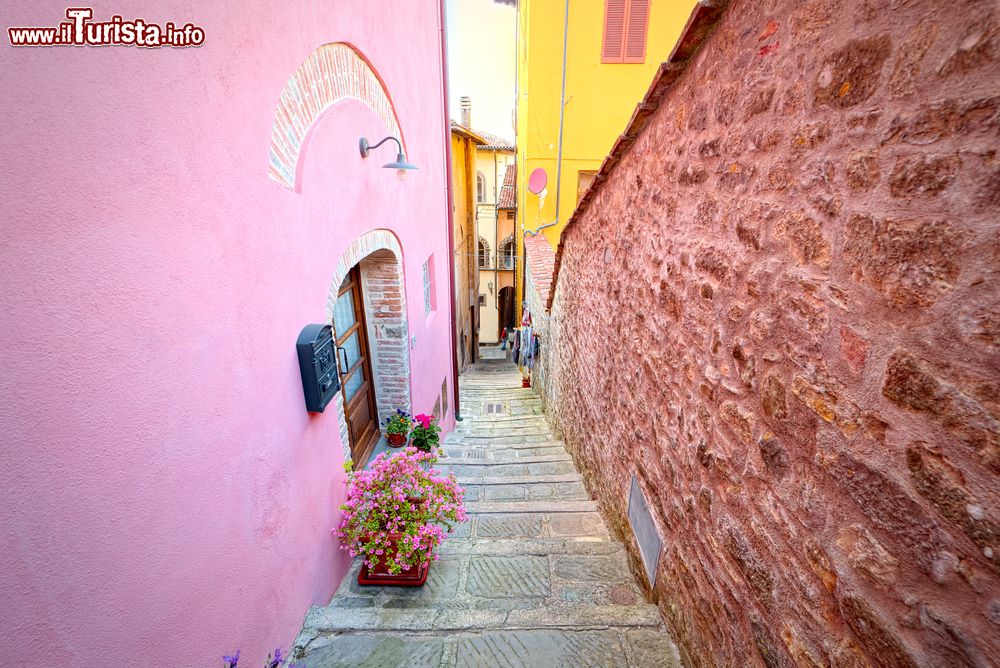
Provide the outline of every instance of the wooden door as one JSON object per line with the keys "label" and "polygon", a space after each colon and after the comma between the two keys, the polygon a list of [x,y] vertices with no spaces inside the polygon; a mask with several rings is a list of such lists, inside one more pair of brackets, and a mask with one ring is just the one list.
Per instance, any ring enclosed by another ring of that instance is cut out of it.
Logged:
{"label": "wooden door", "polygon": [[355,265],[340,288],[334,310],[334,324],[337,335],[338,363],[349,435],[351,453],[356,469],[363,468],[380,436],[369,347],[365,322],[359,268]]}

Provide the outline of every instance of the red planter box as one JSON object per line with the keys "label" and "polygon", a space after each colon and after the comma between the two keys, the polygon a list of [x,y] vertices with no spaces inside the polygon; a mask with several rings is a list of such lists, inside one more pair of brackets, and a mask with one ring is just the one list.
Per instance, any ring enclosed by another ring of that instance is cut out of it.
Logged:
{"label": "red planter box", "polygon": [[389,534],[389,545],[383,560],[373,569],[369,569],[367,564],[363,564],[358,576],[358,585],[369,586],[421,586],[426,583],[430,564],[404,571],[397,575],[390,574],[387,565],[396,555],[396,542],[403,534]]}

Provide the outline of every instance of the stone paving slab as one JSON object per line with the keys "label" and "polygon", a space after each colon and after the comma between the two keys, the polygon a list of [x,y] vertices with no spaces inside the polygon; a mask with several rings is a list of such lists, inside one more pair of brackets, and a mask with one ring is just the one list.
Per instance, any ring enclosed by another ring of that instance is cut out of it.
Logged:
{"label": "stone paving slab", "polygon": [[571,460],[561,461],[551,461],[527,463],[521,462],[505,464],[493,461],[451,460],[443,460],[434,466],[444,473],[453,473],[458,477],[474,477],[478,476],[497,477],[508,475],[515,476],[569,474],[576,472]]}
{"label": "stone paving slab", "polygon": [[505,502],[475,502],[466,504],[467,513],[474,514],[497,513],[561,513],[597,511],[598,507],[595,501],[588,500],[579,501],[531,501],[519,502],[515,501]]}
{"label": "stone paving slab", "polygon": [[536,475],[532,476],[499,476],[495,477],[479,476],[457,477],[458,483],[462,486],[480,485],[511,484],[553,483],[572,482],[582,482],[582,477],[576,473],[569,474]]}
{"label": "stone paving slab", "polygon": [[[434,466],[438,468],[450,466],[465,465],[481,465],[485,466],[499,464],[499,460],[492,457],[462,457],[448,454],[447,458],[441,460]],[[517,464],[563,463],[572,463],[570,456],[560,447],[559,452],[553,452],[549,454],[539,455],[530,455],[521,457],[517,457]]]}
{"label": "stone paving slab", "polygon": [[538,462],[565,461],[571,461],[570,457],[561,446],[514,448],[499,450],[486,446],[464,447],[460,448],[445,445],[444,452],[447,457],[441,462],[458,463],[483,462],[494,463],[502,461],[513,461],[533,463]]}
{"label": "stone paving slab", "polygon": [[473,540],[451,540],[442,546],[440,554],[444,556],[471,554],[514,555],[545,555],[568,554],[595,555],[625,553],[621,543],[598,537],[563,538],[542,538],[521,539],[501,538],[492,539],[480,538]]}
{"label": "stone paving slab", "polygon": [[363,608],[330,606],[312,609],[306,617],[306,625],[317,637],[327,632],[364,631],[395,632],[538,629],[543,628],[602,629],[610,627],[633,628],[660,628],[663,622],[655,605],[628,606],[557,602],[543,607],[509,610],[493,608],[480,609],[402,608]]}
{"label": "stone paving slab", "polygon": [[610,540],[610,535],[599,513],[595,511],[550,512],[470,513],[470,520],[457,526],[450,535],[449,541],[470,540],[481,541],[485,540],[534,538]]}
{"label": "stone paving slab", "polygon": [[681,664],[675,648],[662,634],[643,630],[619,631],[523,630],[454,634],[446,636],[408,635],[342,635],[323,638],[318,644],[316,653],[306,658],[303,664],[304,668],[452,668],[539,667],[574,668],[601,666],[656,668],[680,668]]}
{"label": "stone paving slab", "polygon": [[[509,362],[478,363],[460,379],[464,420],[443,442],[443,458],[436,467],[456,475],[466,491],[467,522],[455,527],[438,554],[440,559],[431,565],[427,584],[420,588],[362,587],[355,582],[361,561],[356,559],[329,605],[311,608],[295,644],[295,658],[310,668],[346,666],[468,667],[519,666],[620,666],[680,668],[679,658],[656,607],[648,602],[632,577],[625,547],[611,536],[563,444],[552,433],[542,413],[541,402],[531,389],[520,389],[520,375]],[[483,403],[503,403],[507,413],[482,415]]]}

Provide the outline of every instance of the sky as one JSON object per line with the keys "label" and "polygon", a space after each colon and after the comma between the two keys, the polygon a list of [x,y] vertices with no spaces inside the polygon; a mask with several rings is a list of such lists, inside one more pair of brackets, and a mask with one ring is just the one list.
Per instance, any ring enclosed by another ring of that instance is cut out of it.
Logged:
{"label": "sky", "polygon": [[516,11],[514,7],[495,3],[494,0],[447,0],[448,53],[450,112],[452,120],[460,121],[459,97],[468,96],[472,99],[472,126],[476,129],[488,132],[510,140],[514,140],[513,119],[515,95],[516,43]]}

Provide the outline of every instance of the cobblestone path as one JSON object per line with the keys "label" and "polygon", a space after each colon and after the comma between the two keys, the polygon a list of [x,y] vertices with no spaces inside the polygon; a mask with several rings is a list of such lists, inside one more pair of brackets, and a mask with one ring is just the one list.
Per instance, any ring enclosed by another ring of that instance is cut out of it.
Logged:
{"label": "cobblestone path", "polygon": [[311,609],[296,645],[305,651],[304,665],[313,668],[343,666],[401,667],[628,666],[681,666],[655,605],[647,604],[629,572],[623,546],[611,538],[561,442],[554,440],[542,415],[541,403],[531,390],[520,388],[520,375],[510,362],[485,359],[461,376],[462,423],[444,441],[445,458],[437,466],[456,475],[464,488],[470,519],[443,544],[440,561],[432,564],[427,584],[419,589],[364,587],[357,585],[357,560],[329,605]]}

